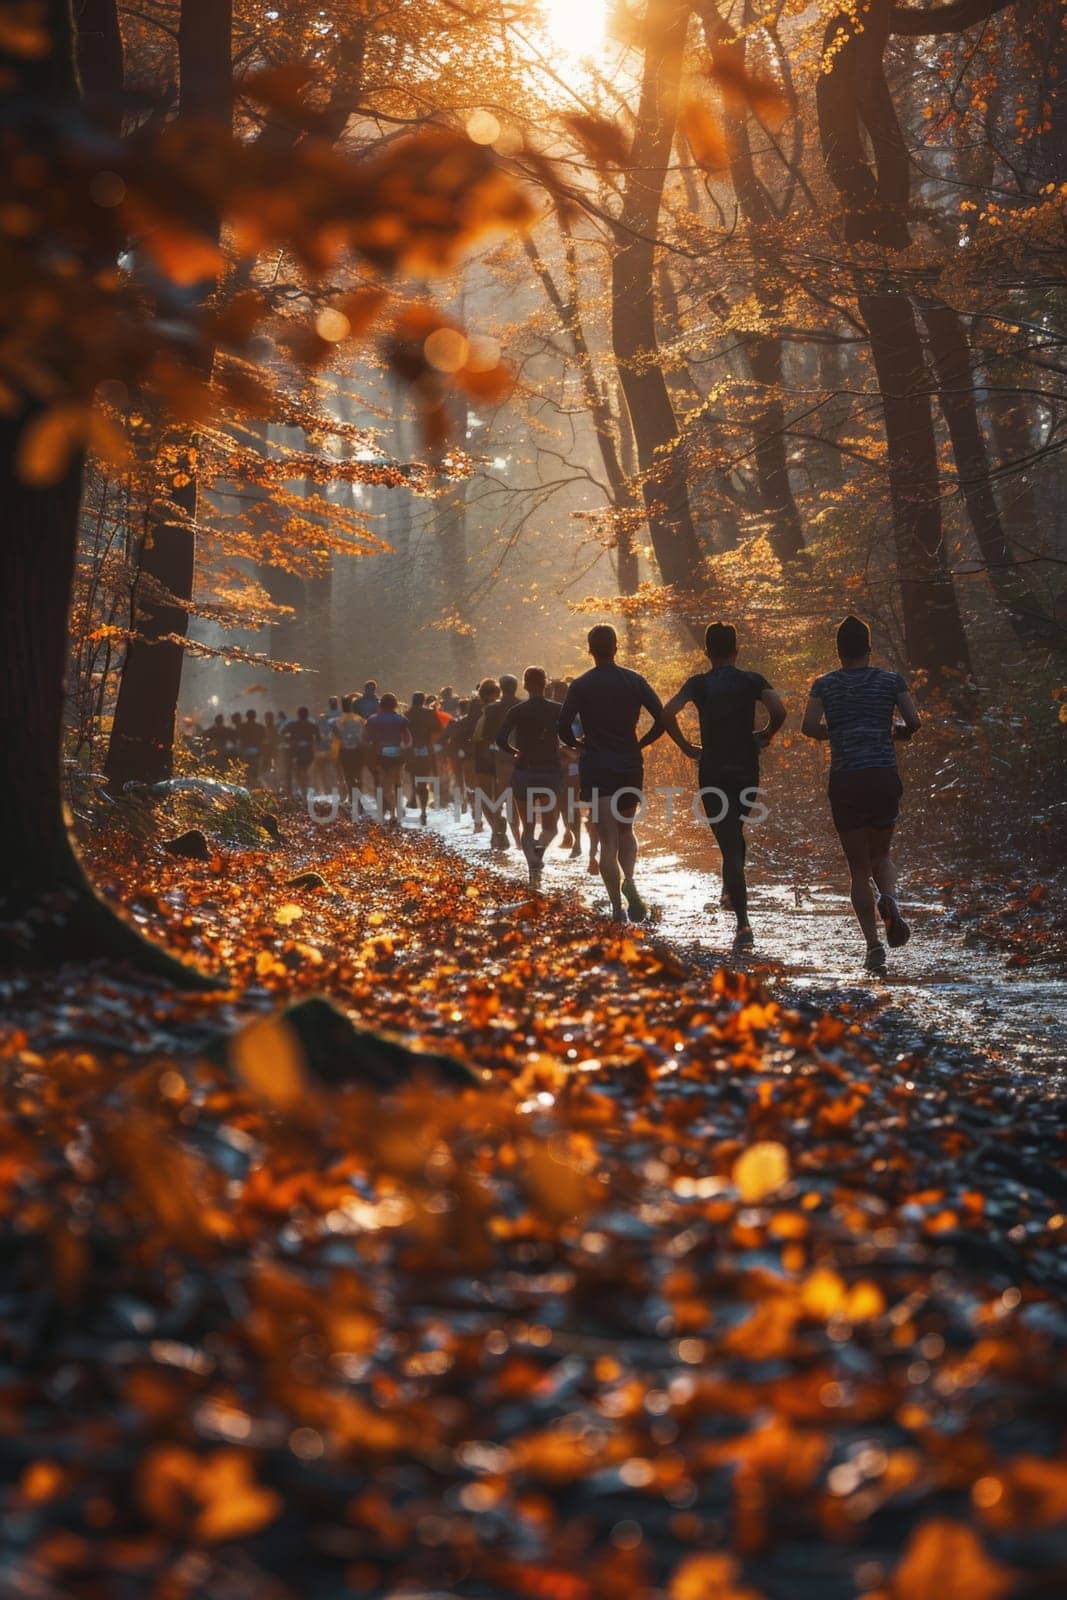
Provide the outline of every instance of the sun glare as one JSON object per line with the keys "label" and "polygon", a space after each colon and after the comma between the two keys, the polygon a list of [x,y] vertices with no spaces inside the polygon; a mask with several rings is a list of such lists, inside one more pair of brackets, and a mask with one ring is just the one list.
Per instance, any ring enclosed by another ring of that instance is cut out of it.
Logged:
{"label": "sun glare", "polygon": [[605,0],[544,0],[544,11],[546,27],[556,47],[571,56],[580,59],[598,54],[605,39],[606,11]]}

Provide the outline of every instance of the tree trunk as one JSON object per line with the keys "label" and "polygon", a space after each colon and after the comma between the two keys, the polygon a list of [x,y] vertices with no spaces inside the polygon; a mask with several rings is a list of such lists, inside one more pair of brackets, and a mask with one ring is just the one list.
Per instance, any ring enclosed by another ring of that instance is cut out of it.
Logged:
{"label": "tree trunk", "polygon": [[861,33],[843,13],[829,23],[825,43],[833,66],[818,81],[816,93],[821,142],[828,175],[843,198],[845,241],[883,247],[887,260],[878,268],[857,267],[859,309],[868,331],[886,425],[889,482],[906,647],[911,666],[926,673],[929,685],[952,685],[970,674],[969,651],[944,547],[933,414],[922,347],[913,306],[907,294],[895,284],[889,260],[909,244],[910,167],[908,153],[885,76],[883,61],[890,23],[890,0],[871,0]]}
{"label": "tree trunk", "polygon": [[[773,333],[750,336],[746,348],[752,375],[761,392],[762,398],[755,428],[755,461],[764,513],[768,521],[767,539],[776,558],[784,568],[796,563],[805,555],[806,542],[789,475],[787,442],[782,394],[783,370],[783,350],[781,337]],[[768,315],[768,306],[761,306],[762,315]]]}
{"label": "tree trunk", "polygon": [[950,306],[931,302],[921,308],[937,373],[941,406],[952,443],[959,481],[972,529],[995,595],[1006,611],[1017,638],[1030,645],[1064,644],[1061,632],[1041,608],[1009,546],[990,477],[989,458],[976,407],[975,388],[969,341],[961,318]]}
{"label": "tree trunk", "polygon": [[616,232],[617,244],[612,273],[612,344],[636,444],[652,546],[663,581],[691,593],[701,585],[702,553],[692,515],[685,464],[679,448],[677,421],[660,361],[655,324],[655,262],[658,219],[677,121],[678,86],[691,6],[686,0],[649,0],[642,86],[626,192]]}
{"label": "tree trunk", "polygon": [[[778,220],[772,198],[758,175],[750,143],[747,110],[728,105],[727,127],[730,149],[730,176],[741,215],[745,221],[754,259],[766,262],[766,270],[755,281],[755,294],[765,328],[744,341],[748,364],[759,393],[753,432],[755,466],[770,547],[783,568],[799,562],[807,550],[803,527],[790,481],[782,388],[783,376],[783,345],[775,324],[780,320],[781,299],[773,284],[773,262],[767,260],[762,231]],[[732,64],[743,79],[747,70],[745,38],[733,40],[713,4],[701,7],[707,43]],[[743,13],[746,26],[751,21],[748,5]]]}
{"label": "tree trunk", "polygon": [[[193,593],[199,476],[194,438],[171,465],[171,481],[159,485],[159,502],[140,556],[134,626],[138,636],[129,643],[123,666],[106,766],[110,786],[119,791],[127,781],[157,782],[172,775],[174,734],[188,624],[187,605]],[[230,126],[232,115],[232,0],[182,0],[179,30],[180,117]],[[221,224],[217,215],[202,218],[204,231],[218,238]],[[200,376],[210,377],[211,357],[207,357]],[[214,284],[203,283],[199,292],[206,299]]]}
{"label": "tree trunk", "polygon": [[913,306],[905,293],[884,290],[859,294],[859,310],[867,327],[882,400],[886,431],[889,481],[906,647],[910,666],[926,673],[931,684],[958,678],[969,673],[969,654],[956,594],[945,557],[936,445],[925,364]]}
{"label": "tree trunk", "polygon": [[116,0],[74,0],[73,11],[76,30],[76,62],[82,89],[83,107],[91,121],[116,136],[121,133],[123,113],[124,53]]}
{"label": "tree trunk", "polygon": [[[63,793],[61,754],[65,671],[69,656],[68,615],[78,536],[82,459],[75,455],[58,481],[40,489],[21,482],[16,469],[19,440],[33,413],[22,408],[0,419],[0,730],[6,762],[6,781],[0,788],[0,949],[7,960],[27,965],[102,957],[130,961],[139,968],[189,986],[207,982],[143,940],[95,895],[79,864],[69,839]],[[51,118],[66,137],[79,97],[73,65],[74,40],[69,9],[61,0],[52,0],[44,20],[50,49],[35,57],[0,52],[0,70],[37,112],[33,149],[46,156]]]}
{"label": "tree trunk", "polygon": [[[451,617],[460,623],[467,600],[466,589],[468,574],[467,507],[469,477],[454,482],[444,481],[433,504],[433,529],[436,542],[442,593]],[[450,629],[449,638],[456,680],[471,683],[477,670],[475,638],[461,626]],[[466,449],[469,427],[469,403],[457,388],[448,396],[449,436],[461,449]]]}
{"label": "tree trunk", "polygon": [[989,395],[988,406],[997,456],[1003,520],[1007,525],[1009,538],[1028,554],[1034,552],[1042,542],[1040,535],[1040,516],[1033,478],[1034,463],[1030,460],[1034,447],[1031,401],[1028,396],[1008,391]]}
{"label": "tree trunk", "polygon": [[580,278],[574,240],[565,232],[562,220],[560,224],[568,275],[568,295],[565,299],[531,237],[527,235],[523,241],[526,253],[550,303],[571,340],[582,388],[608,485],[609,501],[614,517],[616,532],[616,573],[619,592],[624,596],[636,593],[639,582],[639,566],[631,514],[637,509],[634,493],[622,466],[614,419],[604,391],[598,380],[580,309]]}

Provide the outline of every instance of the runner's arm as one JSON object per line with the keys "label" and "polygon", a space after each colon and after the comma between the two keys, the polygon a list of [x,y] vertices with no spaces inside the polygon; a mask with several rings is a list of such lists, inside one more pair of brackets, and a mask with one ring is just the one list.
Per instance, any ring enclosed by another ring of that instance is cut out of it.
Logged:
{"label": "runner's arm", "polygon": [[922,725],[922,721],[909,691],[904,690],[897,696],[896,707],[904,721],[894,726],[894,738],[905,741],[910,740]]}
{"label": "runner's arm", "polygon": [[507,711],[498,731],[495,742],[495,748],[513,758],[518,758],[519,752],[509,743],[509,737],[516,723],[518,712],[518,705],[514,705]]}
{"label": "runner's arm", "polygon": [[572,690],[568,690],[560,714],[557,726],[557,731],[560,742],[567,748],[573,751],[581,750],[581,743],[575,735],[574,724],[579,712],[577,701]]}
{"label": "runner's arm", "polygon": [[762,748],[766,748],[786,721],[788,713],[784,702],[778,692],[769,687],[761,693],[761,700],[768,712],[769,720],[766,726],[758,732],[757,738]]}
{"label": "runner's arm", "polygon": [[655,722],[639,742],[639,747],[643,749],[655,742],[666,732],[688,758],[699,759],[701,752],[700,748],[689,741],[680,730],[677,720],[678,714],[689,701],[691,697],[683,687],[661,710]]}
{"label": "runner's arm", "polygon": [[819,741],[829,740],[829,730],[826,724],[824,708],[821,699],[813,694],[809,698],[803,719],[801,732],[807,737]]}
{"label": "runner's arm", "polygon": [[664,707],[658,696],[647,680],[638,675],[638,689],[640,704],[652,719],[652,725],[639,741],[639,748],[643,749],[660,738],[665,731],[669,731],[664,720]]}

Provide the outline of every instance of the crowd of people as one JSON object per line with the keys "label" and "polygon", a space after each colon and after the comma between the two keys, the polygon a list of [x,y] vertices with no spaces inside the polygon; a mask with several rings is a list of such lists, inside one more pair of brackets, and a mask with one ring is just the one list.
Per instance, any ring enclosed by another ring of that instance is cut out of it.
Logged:
{"label": "crowd of people", "polygon": [[[644,676],[617,663],[618,639],[611,626],[597,626],[587,636],[593,667],[574,680],[550,680],[543,667],[528,666],[521,681],[510,672],[482,680],[468,698],[446,685],[439,693],[415,692],[406,706],[369,679],[360,693],[331,698],[318,716],[302,705],[292,718],[281,712],[219,714],[201,736],[202,758],[221,776],[237,765],[248,783],[297,797],[337,794],[360,816],[373,813],[394,826],[410,807],[425,827],[431,803],[456,805],[488,839],[492,851],[523,850],[532,888],[540,889],[546,853],[562,831],[562,846],[577,860],[587,848],[589,870],[603,879],[613,920],[643,922],[649,912],[635,880],[639,846],[634,824],[644,797],[644,750],[666,733],[697,766],[698,794],[722,855],[722,904],[736,916],[735,953],[744,954],[755,945],[748,913],[745,828],[761,803],[760,758],[787,719],[785,701],[762,674],[737,667],[738,643],[734,626],[717,621],[705,633],[709,670],[692,675],[665,705]],[[886,949],[905,945],[911,934],[896,897],[896,872],[890,849],[902,791],[894,744],[912,737],[921,723],[903,677],[871,664],[871,632],[862,620],[849,616],[837,631],[839,666],[813,683],[802,722],[803,734],[831,745],[829,804],[851,875],[852,903],[866,942],[868,970],[886,970]],[[688,705],[699,715],[700,745],[686,738],[677,718]]]}

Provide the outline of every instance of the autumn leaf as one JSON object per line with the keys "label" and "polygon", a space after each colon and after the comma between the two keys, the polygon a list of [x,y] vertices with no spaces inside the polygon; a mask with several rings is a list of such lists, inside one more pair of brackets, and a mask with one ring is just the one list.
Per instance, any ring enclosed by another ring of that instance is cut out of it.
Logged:
{"label": "autumn leaf", "polygon": [[738,1582],[739,1572],[738,1564],[732,1556],[723,1553],[713,1554],[690,1555],[677,1567],[671,1579],[668,1591],[669,1600],[762,1600],[760,1592]]}
{"label": "autumn leaf", "polygon": [[728,45],[713,49],[708,74],[721,90],[727,104],[735,109],[748,109],[773,132],[777,132],[789,115],[791,109],[789,101],[782,89],[774,80],[748,71],[741,53],[736,47]]}
{"label": "autumn leaf", "polygon": [[915,1530],[893,1577],[891,1590],[894,1600],[998,1600],[1013,1586],[1014,1576],[1011,1570],[989,1557],[975,1532],[965,1524],[948,1518],[936,1517],[928,1520]]}
{"label": "autumn leaf", "polygon": [[310,1092],[305,1072],[304,1054],[294,1030],[279,1016],[258,1019],[240,1030],[229,1043],[229,1060],[235,1072],[245,1086],[280,1113],[294,1112],[307,1104]]}
{"label": "autumn leaf", "polygon": [[629,164],[631,151],[620,124],[589,113],[577,112],[565,115],[560,119],[595,163],[607,168],[625,168]]}
{"label": "autumn leaf", "polygon": [[159,268],[172,282],[181,287],[190,287],[216,278],[225,266],[225,258],[217,243],[208,235],[181,227],[172,221],[153,226],[144,236],[143,247]]}
{"label": "autumn leaf", "polygon": [[306,114],[305,93],[314,81],[314,74],[307,65],[297,62],[287,62],[255,71],[238,80],[236,87],[239,92],[266,108],[299,118]]}
{"label": "autumn leaf", "polygon": [[787,1152],[780,1143],[765,1140],[751,1146],[735,1161],[732,1172],[732,1180],[741,1200],[746,1204],[757,1204],[784,1186],[789,1178],[789,1161]]}
{"label": "autumn leaf", "polygon": [[76,404],[60,404],[38,413],[29,420],[23,429],[19,441],[16,468],[19,478],[33,487],[44,487],[58,480],[67,469],[73,456],[85,443],[89,427],[90,412],[88,407]]}
{"label": "autumn leaf", "polygon": [[730,161],[730,151],[725,133],[717,119],[706,106],[697,100],[689,100],[682,105],[679,115],[679,121],[696,162],[709,171],[718,171],[728,168]]}

